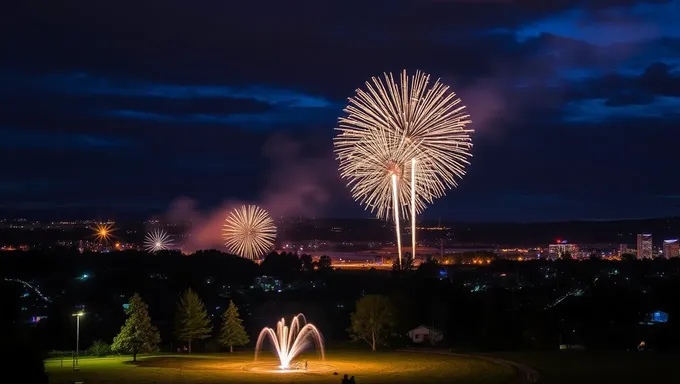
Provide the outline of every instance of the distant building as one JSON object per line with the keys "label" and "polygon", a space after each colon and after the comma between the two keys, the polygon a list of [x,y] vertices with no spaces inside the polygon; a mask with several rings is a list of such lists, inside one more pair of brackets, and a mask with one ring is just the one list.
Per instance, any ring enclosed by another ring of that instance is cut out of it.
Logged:
{"label": "distant building", "polygon": [[668,240],[664,240],[663,247],[663,254],[665,258],[677,257],[680,256],[680,244],[677,239],[670,239]]}
{"label": "distant building", "polygon": [[620,244],[619,247],[619,254],[620,256],[625,254],[628,253],[628,248],[627,244]]}
{"label": "distant building", "polygon": [[549,248],[549,254],[554,257],[562,257],[567,254],[571,257],[576,257],[579,251],[578,245],[574,244],[568,244],[566,240],[557,240],[556,244],[550,244],[548,248]]}
{"label": "distant building", "polygon": [[419,343],[428,342],[434,344],[443,340],[443,335],[442,331],[432,327],[422,325],[409,331],[408,332],[408,337],[415,343]]}
{"label": "distant building", "polygon": [[637,259],[652,259],[652,234],[637,234]]}

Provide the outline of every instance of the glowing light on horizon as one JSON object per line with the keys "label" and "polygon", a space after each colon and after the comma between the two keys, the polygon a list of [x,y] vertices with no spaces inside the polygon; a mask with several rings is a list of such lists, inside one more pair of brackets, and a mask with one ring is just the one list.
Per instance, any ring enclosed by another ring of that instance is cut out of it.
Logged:
{"label": "glowing light on horizon", "polygon": [[304,314],[299,314],[292,318],[290,326],[286,326],[284,317],[277,324],[276,330],[268,327],[263,328],[258,337],[255,348],[255,361],[257,361],[263,342],[268,338],[273,345],[277,356],[280,362],[279,368],[284,369],[289,369],[291,361],[308,347],[310,339],[314,342],[321,355],[321,360],[325,359],[325,354],[322,336],[316,327],[312,324],[307,322]]}
{"label": "glowing light on horizon", "polygon": [[169,249],[172,247],[173,243],[172,239],[168,233],[163,230],[159,229],[154,230],[149,232],[146,235],[144,243],[145,250],[149,252],[156,252]]}
{"label": "glowing light on horizon", "polygon": [[91,228],[95,232],[94,234],[95,238],[100,242],[106,242],[111,239],[113,230],[113,224],[107,223],[101,223]]}
{"label": "glowing light on horizon", "polygon": [[276,228],[273,221],[267,211],[255,205],[245,205],[231,211],[227,218],[223,228],[223,233],[225,245],[229,252],[248,259],[255,260],[272,250],[276,236]]}
{"label": "glowing light on horizon", "polygon": [[447,190],[457,186],[457,180],[463,177],[471,155],[472,144],[470,134],[474,131],[466,127],[471,122],[459,98],[438,80],[430,87],[430,76],[419,71],[410,78],[404,70],[397,82],[392,74],[385,74],[384,79],[373,77],[370,82],[365,82],[366,90],[358,89],[344,110],[346,116],[339,119],[338,135],[334,138],[334,148],[342,177],[346,180],[354,199],[381,219],[394,219],[397,236],[397,244],[401,243],[398,223],[400,212],[403,219],[411,217],[412,240],[415,254],[415,216],[423,211],[427,204],[444,195]]}

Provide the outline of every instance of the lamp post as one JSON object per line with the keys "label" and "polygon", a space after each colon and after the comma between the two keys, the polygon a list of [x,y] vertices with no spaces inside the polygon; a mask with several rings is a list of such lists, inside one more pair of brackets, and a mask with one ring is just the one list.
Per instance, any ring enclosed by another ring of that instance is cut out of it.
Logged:
{"label": "lamp post", "polygon": [[79,337],[80,319],[83,315],[84,317],[84,312],[80,311],[80,312],[72,314],[72,316],[76,317],[77,321],[76,343],[76,350],[74,362],[74,368],[75,370],[78,366],[79,354]]}

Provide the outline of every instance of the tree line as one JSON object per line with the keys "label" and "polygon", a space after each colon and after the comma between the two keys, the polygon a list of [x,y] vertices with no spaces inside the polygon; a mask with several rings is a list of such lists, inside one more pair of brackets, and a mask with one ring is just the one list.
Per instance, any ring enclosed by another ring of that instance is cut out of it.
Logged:
{"label": "tree line", "polygon": [[[139,294],[135,293],[130,300],[129,304],[125,310],[127,318],[119,333],[114,338],[111,349],[115,353],[132,354],[134,362],[138,353],[152,353],[158,351],[158,346],[161,340],[159,331],[152,324],[148,311],[148,306],[142,299]],[[209,338],[213,330],[205,305],[197,294],[190,287],[181,295],[177,304],[177,311],[175,332],[178,340],[186,342],[188,346],[188,352],[192,353],[192,342]],[[249,338],[242,324],[238,309],[231,300],[222,317],[222,322],[218,339],[221,345],[229,348],[232,353],[234,346],[242,346],[248,344]]]}
{"label": "tree line", "polygon": [[[119,333],[115,336],[109,350],[105,343],[96,341],[90,350],[93,354],[103,355],[110,351],[123,354],[131,354],[135,362],[139,353],[153,353],[158,351],[161,338],[158,329],[153,325],[148,310],[148,306],[136,292],[131,298],[125,310],[127,318]],[[352,340],[367,342],[375,352],[378,346],[386,344],[392,331],[394,313],[390,299],[381,295],[366,295],[357,301],[355,312],[351,314],[351,326],[348,331]],[[192,346],[195,341],[207,339],[212,336],[213,328],[203,301],[190,287],[180,297],[177,304],[177,312],[175,322],[175,335],[177,339],[187,343],[187,352],[192,354]],[[247,345],[250,340],[245,330],[239,311],[231,299],[223,315],[218,340],[221,345],[233,352],[235,347]]]}

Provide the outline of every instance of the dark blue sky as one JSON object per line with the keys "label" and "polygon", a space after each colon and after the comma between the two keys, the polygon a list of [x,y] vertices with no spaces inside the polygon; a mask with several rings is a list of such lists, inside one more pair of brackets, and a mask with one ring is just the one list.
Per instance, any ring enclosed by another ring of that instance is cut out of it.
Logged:
{"label": "dark blue sky", "polygon": [[235,200],[259,202],[282,214],[366,217],[339,179],[332,153],[333,128],[346,100],[367,79],[382,72],[421,69],[450,84],[471,111],[475,133],[474,159],[459,187],[427,209],[425,217],[480,221],[589,219],[661,216],[680,214],[680,180],[677,174],[680,112],[680,0],[534,1],[413,0],[273,1],[172,0],[152,1],[9,1],[0,8],[0,209],[57,211],[61,214],[126,215],[164,212],[178,197],[190,197],[204,210]]}

